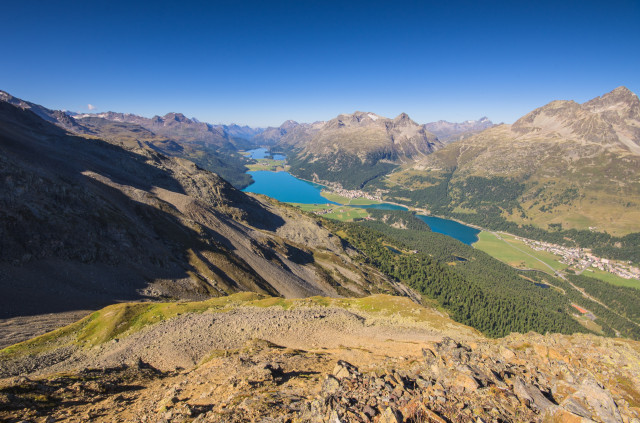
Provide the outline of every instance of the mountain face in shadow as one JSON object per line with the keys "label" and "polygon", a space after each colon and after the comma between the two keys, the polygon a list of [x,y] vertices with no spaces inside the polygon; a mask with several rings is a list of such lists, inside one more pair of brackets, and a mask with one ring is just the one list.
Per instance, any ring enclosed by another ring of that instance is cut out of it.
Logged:
{"label": "mountain face in shadow", "polygon": [[[70,134],[66,129],[44,120],[31,109],[0,100],[0,178],[3,188],[0,192],[0,285],[3,295],[0,301],[1,318],[93,308],[123,300],[158,299],[200,299],[242,291],[297,297],[323,294],[333,296],[349,292],[341,278],[334,279],[313,253],[320,247],[329,261],[336,261],[357,275],[360,264],[352,263],[341,242],[313,219],[291,208],[239,192],[223,179],[185,159],[168,157],[145,143],[129,144]],[[377,283],[360,278],[350,282],[361,293],[369,292]],[[380,278],[379,287],[388,285]]]}

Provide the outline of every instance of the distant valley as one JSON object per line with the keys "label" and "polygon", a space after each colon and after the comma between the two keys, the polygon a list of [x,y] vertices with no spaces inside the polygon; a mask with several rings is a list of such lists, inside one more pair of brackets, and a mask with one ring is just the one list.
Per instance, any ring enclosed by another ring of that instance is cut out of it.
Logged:
{"label": "distant valley", "polygon": [[[441,121],[420,126],[403,113],[392,120],[366,111],[342,115],[329,121],[304,124],[288,121],[278,128],[254,129],[247,127],[206,124],[177,113],[147,118],[123,113],[75,114],[50,110],[3,93],[7,128],[15,128],[7,137],[25,137],[20,131],[28,127],[41,128],[25,138],[62,157],[75,148],[82,158],[82,139],[94,140],[80,165],[67,165],[92,168],[102,145],[121,148],[141,156],[170,187],[155,192],[158,182],[136,182],[132,177],[149,177],[149,172],[137,170],[134,163],[111,170],[107,160],[93,178],[108,178],[116,186],[157,209],[176,208],[171,214],[184,225],[217,234],[213,245],[206,234],[166,244],[167,235],[159,235],[158,252],[170,245],[165,266],[175,266],[182,287],[178,289],[172,276],[148,286],[137,276],[141,270],[125,270],[134,285],[102,289],[105,300],[117,292],[134,299],[142,292],[150,298],[197,298],[245,290],[290,296],[303,296],[318,293],[338,295],[372,292],[403,292],[387,269],[371,281],[371,270],[344,273],[328,270],[317,248],[327,242],[335,228],[302,236],[296,231],[306,231],[294,211],[268,201],[244,196],[223,180],[197,167],[219,172],[242,188],[252,182],[246,166],[262,166],[243,152],[260,145],[286,154],[286,168],[295,176],[328,184],[331,191],[369,198],[379,198],[491,229],[505,230],[534,239],[591,247],[601,256],[636,261],[637,243],[634,233],[623,237],[599,236],[597,227],[590,230],[534,221],[523,227],[521,219],[534,207],[560,221],[563,217],[554,213],[582,199],[596,186],[611,197],[615,191],[602,187],[614,183],[628,191],[635,186],[631,175],[638,162],[632,143],[638,126],[637,96],[622,87],[589,103],[555,102],[529,114],[512,125],[495,125],[486,118],[457,124]],[[36,257],[72,259],[76,253],[66,252],[67,245],[86,243],[79,238],[63,243],[64,248],[45,253],[30,246],[7,268],[28,285],[31,277],[11,266],[32,262]],[[353,214],[336,209],[326,214],[343,220],[382,219],[390,225],[392,212],[364,210],[381,202],[361,199]],[[620,160],[620,178],[594,179],[594,157]],[[84,259],[87,263],[120,262],[121,258],[107,246],[97,246],[95,255]],[[31,232],[22,223],[13,227],[4,241],[6,246],[23,244]],[[41,193],[38,197],[25,197],[8,208],[30,204],[57,204],[57,200]],[[135,230],[159,233],[154,219],[142,219]],[[331,253],[350,269],[349,248],[339,247]],[[86,228],[87,242],[103,244],[96,229]],[[206,207],[199,213],[181,203],[184,194],[190,198],[187,203]],[[78,304],[85,303],[84,278],[78,287]],[[562,174],[566,160],[573,164],[572,179]],[[151,259],[140,255],[140,269],[148,268]],[[588,184],[576,185],[586,172],[592,172]],[[318,215],[322,206],[301,207]],[[138,218],[125,211],[133,220],[117,224],[125,228]],[[555,198],[562,202],[552,207],[543,201]],[[127,176],[114,176],[127,167],[132,169]],[[255,229],[268,232],[254,239]],[[540,177],[557,172],[548,182]],[[17,154],[13,163],[27,162]],[[51,173],[48,162],[40,172]],[[49,232],[63,229],[57,222]],[[46,143],[59,138],[58,147]],[[638,197],[633,190],[626,202]],[[127,186],[144,187],[129,192]]]}

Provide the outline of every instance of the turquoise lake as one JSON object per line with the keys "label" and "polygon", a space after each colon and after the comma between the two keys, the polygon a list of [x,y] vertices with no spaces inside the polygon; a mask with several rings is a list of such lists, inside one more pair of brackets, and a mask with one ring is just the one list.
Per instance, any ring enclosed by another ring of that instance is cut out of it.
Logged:
{"label": "turquoise lake", "polygon": [[309,204],[338,204],[328,200],[320,195],[323,186],[298,179],[287,172],[253,171],[249,172],[255,182],[242,191],[263,194],[276,199],[282,202]]}
{"label": "turquoise lake", "polygon": [[[263,194],[283,202],[309,204],[339,204],[330,201],[320,195],[321,191],[324,187],[321,185],[299,179],[286,172],[256,171],[249,172],[255,182],[242,191]],[[478,241],[479,230],[451,220],[430,216],[416,215],[422,220],[435,232],[450,236],[466,244],[470,245]],[[388,203],[384,203],[358,207],[388,210],[408,210],[406,207]],[[266,148],[250,150],[251,158],[262,158],[269,153]]]}
{"label": "turquoise lake", "polygon": [[480,230],[460,223],[452,220],[431,216],[417,215],[418,218],[422,220],[435,232],[447,235],[456,239],[466,244],[471,245],[478,241],[478,234]]}

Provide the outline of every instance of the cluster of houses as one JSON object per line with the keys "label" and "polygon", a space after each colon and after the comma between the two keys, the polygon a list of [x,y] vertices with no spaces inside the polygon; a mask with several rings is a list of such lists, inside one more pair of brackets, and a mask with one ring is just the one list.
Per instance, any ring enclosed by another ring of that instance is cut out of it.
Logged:
{"label": "cluster of houses", "polygon": [[319,215],[323,215],[334,212],[335,211],[331,208],[323,208],[325,209],[321,209],[313,211],[314,214]]}
{"label": "cluster of houses", "polygon": [[536,251],[546,251],[561,257],[561,262],[570,266],[579,272],[591,268],[595,268],[612,273],[626,279],[640,279],[640,268],[632,266],[630,262],[624,262],[602,258],[596,256],[590,253],[588,249],[566,247],[540,241],[536,241],[519,237],[515,237]]}
{"label": "cluster of houses", "polygon": [[381,201],[381,196],[368,193],[358,190],[348,190],[338,187],[332,187],[331,193],[334,194],[340,195],[340,196],[352,199],[361,198],[365,198],[365,199]]}

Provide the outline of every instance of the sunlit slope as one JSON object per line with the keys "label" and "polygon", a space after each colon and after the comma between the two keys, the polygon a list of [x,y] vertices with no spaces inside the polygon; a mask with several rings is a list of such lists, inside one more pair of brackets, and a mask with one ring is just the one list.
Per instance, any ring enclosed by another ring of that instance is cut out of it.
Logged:
{"label": "sunlit slope", "polygon": [[531,224],[546,229],[572,228],[605,231],[617,235],[640,231],[640,103],[637,96],[621,86],[612,92],[583,104],[567,101],[555,101],[530,113],[511,125],[500,125],[469,138],[456,142],[389,176],[385,182],[391,196],[407,198],[437,211],[489,215],[498,220],[502,218],[520,224]]}

